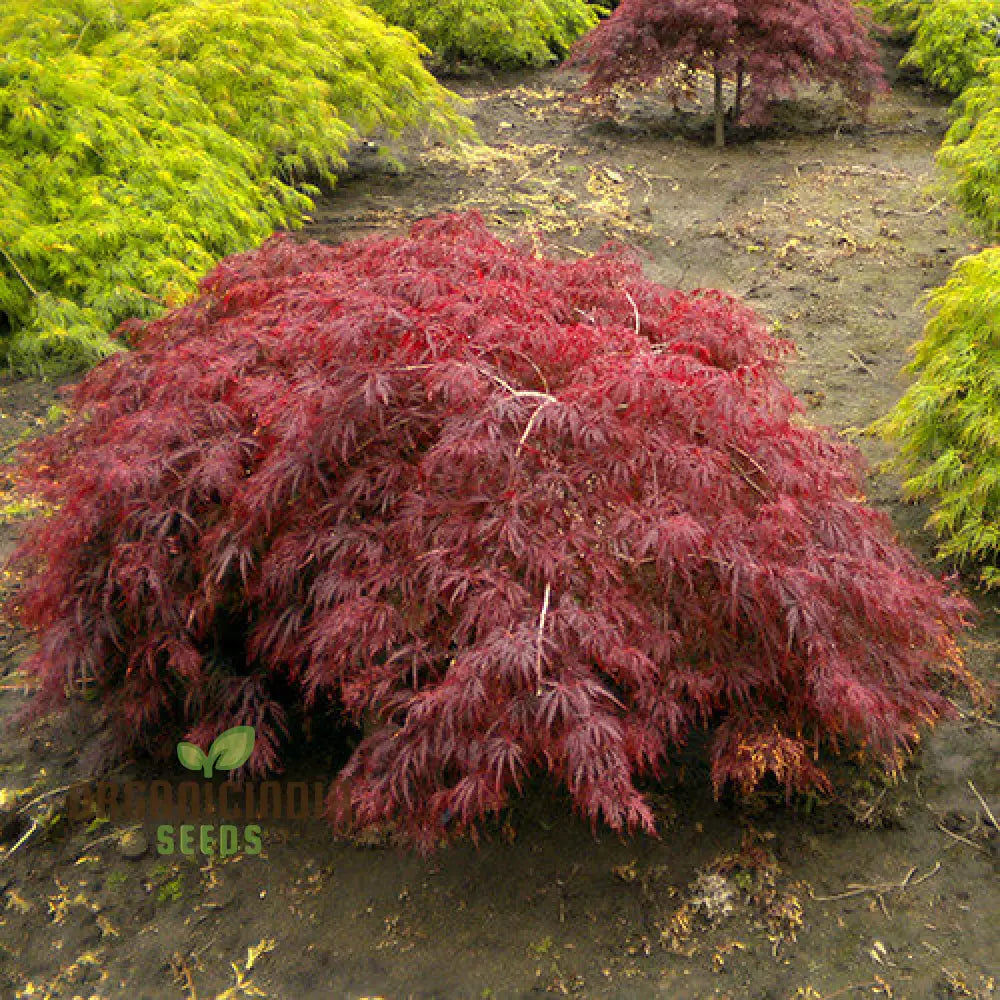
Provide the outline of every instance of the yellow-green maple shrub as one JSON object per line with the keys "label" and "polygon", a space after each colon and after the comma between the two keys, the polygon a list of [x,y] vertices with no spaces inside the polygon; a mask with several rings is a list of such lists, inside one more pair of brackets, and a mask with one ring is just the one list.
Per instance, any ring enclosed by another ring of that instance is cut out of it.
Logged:
{"label": "yellow-green maple shrub", "polygon": [[599,7],[584,0],[370,0],[371,5],[389,21],[415,33],[441,63],[449,65],[464,61],[507,68],[543,65],[567,54],[572,43],[597,23]]}
{"label": "yellow-green maple shrub", "polygon": [[117,348],[109,333],[127,316],[147,317],[193,293],[199,278],[222,256],[251,247],[279,227],[297,226],[311,207],[309,177],[332,181],[352,140],[379,130],[393,136],[412,126],[445,135],[465,127],[449,96],[420,64],[425,51],[410,34],[388,25],[354,0],[303,0],[292,8],[279,0],[8,0],[0,15],[0,320],[0,355],[15,369],[66,370],[88,365]]}
{"label": "yellow-green maple shrub", "polygon": [[918,377],[891,414],[875,425],[884,435],[902,442],[896,464],[908,475],[904,488],[910,497],[931,500],[934,509],[928,523],[941,537],[940,556],[958,563],[978,564],[984,586],[1000,588],[1000,247],[992,247],[958,262],[948,282],[930,295],[928,306],[931,316],[910,368]]}
{"label": "yellow-green maple shrub", "polygon": [[991,239],[1000,236],[1000,56],[987,60],[983,68],[983,74],[967,87],[953,105],[954,120],[938,154],[938,160],[950,179],[950,192],[979,230]]}
{"label": "yellow-green maple shrub", "polygon": [[905,35],[911,35],[916,31],[922,16],[931,8],[933,0],[858,0],[858,5],[868,8],[878,24],[893,28]]}
{"label": "yellow-green maple shrub", "polygon": [[929,82],[944,90],[958,94],[981,73],[984,60],[997,55],[1000,38],[1000,0],[936,0],[919,17],[912,45],[902,63],[918,67]]}

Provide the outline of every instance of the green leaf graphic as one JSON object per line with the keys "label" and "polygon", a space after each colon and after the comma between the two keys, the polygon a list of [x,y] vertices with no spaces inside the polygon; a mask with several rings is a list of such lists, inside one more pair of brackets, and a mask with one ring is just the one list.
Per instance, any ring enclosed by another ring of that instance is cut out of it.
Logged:
{"label": "green leaf graphic", "polygon": [[208,756],[212,766],[220,770],[232,770],[239,767],[247,761],[252,753],[255,741],[255,729],[250,726],[237,726],[222,733],[215,739],[210,748]]}
{"label": "green leaf graphic", "polygon": [[188,769],[197,771],[202,769],[207,760],[202,750],[194,744],[186,742],[180,742],[177,746],[177,754],[180,762]]}

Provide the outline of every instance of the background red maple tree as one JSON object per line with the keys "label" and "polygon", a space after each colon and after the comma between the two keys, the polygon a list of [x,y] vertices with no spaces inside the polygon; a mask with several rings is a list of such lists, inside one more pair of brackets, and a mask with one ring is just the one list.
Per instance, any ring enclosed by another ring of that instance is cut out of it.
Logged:
{"label": "background red maple tree", "polygon": [[766,122],[768,101],[777,96],[790,94],[796,84],[810,81],[840,85],[849,101],[865,109],[875,92],[887,88],[876,50],[868,35],[868,20],[850,0],[623,0],[613,14],[575,44],[570,61],[590,73],[584,92],[611,96],[616,88],[648,85],[660,81],[675,98],[691,89],[699,72],[708,71],[714,75],[716,144],[722,146],[725,140],[723,81],[727,76],[737,79],[733,121]]}

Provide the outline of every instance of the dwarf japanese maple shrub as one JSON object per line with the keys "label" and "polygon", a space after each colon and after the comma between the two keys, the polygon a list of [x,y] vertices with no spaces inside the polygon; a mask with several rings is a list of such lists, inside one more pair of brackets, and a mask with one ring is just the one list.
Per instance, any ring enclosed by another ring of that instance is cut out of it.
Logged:
{"label": "dwarf japanese maple shrub", "polygon": [[961,673],[952,642],[967,608],[897,543],[886,517],[863,504],[858,454],[801,422],[798,404],[778,376],[787,350],[743,304],[719,292],[671,292],[644,279],[638,263],[614,251],[566,263],[496,240],[477,216],[448,216],[418,224],[406,238],[372,238],[335,248],[274,238],[256,252],[226,260],[204,281],[199,299],[149,324],[129,327],[135,351],[106,360],[75,389],[73,421],[28,448],[21,483],[59,509],[31,527],[15,560],[27,575],[12,608],[41,641],[25,668],[38,682],[40,711],[81,687],[97,700],[122,748],[164,749],[178,736],[202,746],[231,725],[256,726],[255,772],[277,766],[286,715],[332,701],[368,729],[341,776],[357,823],[396,819],[426,846],[498,809],[531,773],[563,783],[583,815],[616,828],[653,828],[652,813],[634,781],[660,772],[693,727],[712,726],[712,780],[750,790],[770,772],[790,790],[827,789],[819,748],[859,748],[889,762],[948,707],[935,679]]}
{"label": "dwarf japanese maple shrub", "polygon": [[[866,15],[855,8],[849,0],[667,0],[624,0],[614,13],[575,45],[571,60],[589,73],[585,93],[613,97],[617,87],[643,87],[660,81],[676,98],[690,88],[699,72],[712,72],[715,80],[716,143],[724,145],[723,79],[735,76],[738,85],[733,117],[750,122],[767,121],[767,104],[773,97],[791,94],[795,84],[811,80],[823,84],[839,84],[851,103],[866,109],[874,92],[886,86],[876,51],[869,37]],[[745,98],[742,90],[748,82],[750,91]]]}
{"label": "dwarf japanese maple shrub", "polygon": [[997,57],[1000,44],[1000,0],[937,0],[920,17],[912,46],[902,63],[919,67],[926,78],[937,87],[958,94],[982,73],[984,60]]}
{"label": "dwarf japanese maple shrub", "polygon": [[938,154],[938,161],[948,177],[951,194],[980,231],[993,240],[1000,232],[1000,84],[1000,54],[983,63],[982,75],[967,87],[953,105],[952,112],[954,120]]}
{"label": "dwarf japanese maple shrub", "polygon": [[898,465],[910,475],[905,485],[910,496],[930,499],[935,509],[928,523],[942,536],[941,557],[980,567],[982,582],[988,587],[1000,587],[1000,290],[1000,248],[991,248],[960,261],[948,283],[929,297],[930,320],[910,370],[919,376],[891,415],[877,425],[890,437],[901,441]]}
{"label": "dwarf japanese maple shrub", "polygon": [[392,23],[413,31],[442,64],[451,65],[464,61],[507,68],[522,66],[541,66],[567,54],[572,43],[597,23],[599,7],[583,0],[438,0],[372,0],[371,6]]}

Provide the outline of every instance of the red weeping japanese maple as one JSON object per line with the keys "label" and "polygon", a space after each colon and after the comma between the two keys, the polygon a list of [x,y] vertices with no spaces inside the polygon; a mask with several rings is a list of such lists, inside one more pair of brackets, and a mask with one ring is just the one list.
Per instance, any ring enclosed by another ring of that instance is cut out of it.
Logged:
{"label": "red weeping japanese maple", "polygon": [[639,87],[660,81],[675,98],[691,89],[698,72],[712,72],[715,82],[716,144],[722,147],[725,138],[723,81],[727,76],[737,79],[733,113],[734,121],[766,122],[768,102],[775,97],[792,94],[795,83],[839,84],[850,102],[866,110],[874,92],[886,89],[883,71],[869,33],[870,18],[849,0],[624,0],[611,16],[576,43],[569,61],[590,73],[583,92],[595,95],[611,95],[618,86]]}
{"label": "red weeping japanese maple", "polygon": [[279,238],[222,264],[205,280],[198,299],[154,322],[129,328],[134,350],[104,362],[74,390],[75,419],[28,449],[22,483],[59,508],[32,526],[16,558],[26,575],[14,609],[41,642],[26,669],[40,681],[39,706],[57,706],[71,687],[88,687],[124,749],[156,748],[179,736],[202,745],[233,724],[256,726],[255,774],[277,767],[287,711],[308,713],[331,701],[368,729],[342,774],[355,822],[396,821],[425,846],[498,810],[529,775],[545,773],[565,785],[583,815],[617,829],[655,826],[636,777],[660,774],[693,727],[710,727],[714,785],[752,789],[769,772],[791,790],[827,789],[819,748],[859,748],[890,761],[949,706],[937,682],[964,674],[952,640],[969,608],[896,542],[888,520],[862,503],[858,455],[797,419],[798,404],[780,380],[780,358],[787,350],[743,304],[719,291],[673,292],[644,279],[638,262],[610,248],[590,259],[564,262],[494,239],[478,216],[447,216],[419,223],[407,237],[368,239],[334,248]]}

